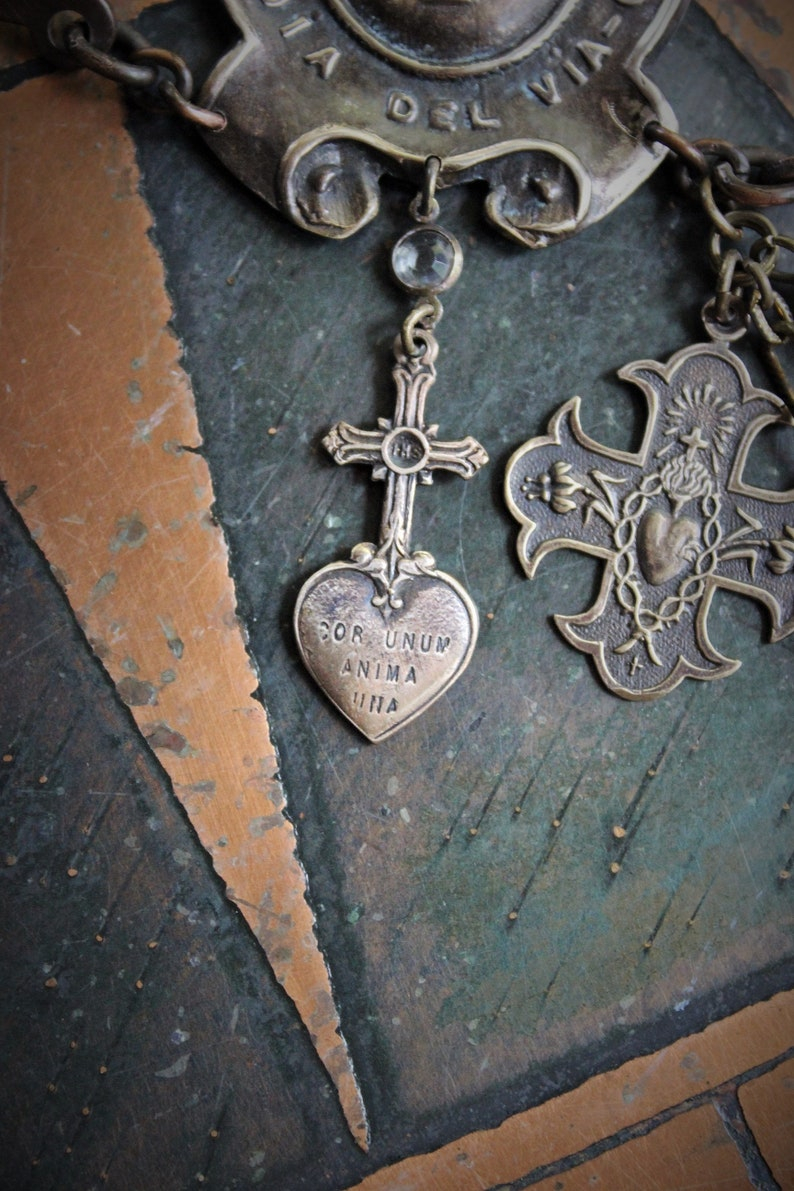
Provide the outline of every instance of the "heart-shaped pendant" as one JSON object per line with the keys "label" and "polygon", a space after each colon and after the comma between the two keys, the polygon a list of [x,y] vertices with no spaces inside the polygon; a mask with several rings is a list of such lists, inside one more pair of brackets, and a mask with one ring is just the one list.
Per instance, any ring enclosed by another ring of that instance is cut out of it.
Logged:
{"label": "heart-shaped pendant", "polygon": [[432,568],[405,577],[399,589],[399,599],[384,599],[373,576],[362,566],[341,562],[328,565],[309,578],[300,593],[295,610],[295,631],[303,662],[330,700],[371,742],[382,741],[421,714],[455,682],[470,660],[477,639],[478,621],[476,609],[465,590],[452,577]]}
{"label": "heart-shaped pendant", "polygon": [[660,586],[681,573],[691,563],[691,549],[700,543],[700,529],[695,521],[687,517],[675,517],[657,507],[647,512],[639,525],[637,546],[638,559],[643,575],[652,586]]}
{"label": "heart-shaped pendant", "polygon": [[393,373],[398,388],[394,419],[380,419],[378,431],[361,430],[341,421],[322,441],[337,463],[361,462],[371,464],[374,478],[387,481],[379,544],[361,543],[354,547],[350,561],[329,564],[308,578],[298,597],[293,621],[299,650],[309,671],[337,708],[372,742],[382,741],[421,714],[461,675],[472,655],[478,632],[478,613],[466,591],[454,578],[436,569],[434,557],[425,551],[410,551],[410,530],[417,483],[431,484],[435,470],[451,471],[468,480],[488,461],[485,451],[472,437],[444,443],[436,438],[437,427],[424,423],[424,399],[434,380],[437,343],[429,327],[417,325],[418,351],[407,355],[399,339]]}

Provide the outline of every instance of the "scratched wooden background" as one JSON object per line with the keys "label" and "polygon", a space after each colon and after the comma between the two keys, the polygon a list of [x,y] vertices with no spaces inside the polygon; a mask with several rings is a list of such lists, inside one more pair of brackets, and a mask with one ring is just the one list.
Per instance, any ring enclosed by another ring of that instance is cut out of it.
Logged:
{"label": "scratched wooden background", "polygon": [[[303,578],[377,532],[380,490],[354,469],[335,469],[318,448],[324,429],[339,416],[363,426],[392,409],[388,350],[406,304],[388,279],[386,245],[405,224],[405,193],[387,188],[382,219],[350,243],[314,243],[247,197],[191,139],[155,117],[131,118],[205,442],[247,627],[345,1029],[372,1117],[375,1144],[368,1159],[357,1153],[301,1026],[222,892],[153,762],[81,640],[41,558],[6,504],[2,505],[2,737],[4,904],[2,1008],[6,1065],[15,1073],[0,1155],[7,1186],[79,1187],[110,1133],[122,1139],[109,1168],[118,1187],[194,1184],[198,1175],[218,1187],[343,1188],[372,1167],[481,1127],[792,983],[792,886],[777,879],[794,852],[791,816],[780,813],[794,786],[792,642],[764,645],[765,617],[750,601],[720,596],[711,612],[714,643],[744,664],[727,683],[686,684],[657,705],[627,705],[602,692],[586,659],[565,646],[548,621],[552,611],[577,611],[591,601],[598,567],[571,555],[550,559],[532,585],[522,578],[514,553],[516,529],[501,506],[501,481],[508,454],[574,392],[582,394],[587,433],[618,447],[637,439],[635,401],[613,380],[616,368],[640,356],[662,359],[699,336],[697,313],[710,285],[700,220],[671,196],[670,175],[660,175],[609,221],[550,253],[530,256],[500,241],[483,226],[476,193],[444,196],[444,221],[466,244],[467,268],[445,303],[438,380],[427,409],[446,437],[473,432],[490,450],[492,465],[471,484],[443,480],[419,494],[414,541],[466,584],[484,616],[478,652],[464,678],[414,726],[378,748],[367,746],[318,695],[294,654],[290,611]],[[790,146],[792,121],[700,11],[692,10],[674,45],[652,68],[687,133]],[[159,43],[181,45],[200,73],[230,31],[193,0],[183,0],[146,15],[143,28]],[[757,451],[756,476],[783,488],[794,482],[791,435],[775,434]],[[50,965],[72,997],[28,999],[25,971]],[[100,843],[91,850],[92,881],[75,888],[67,873],[88,826]],[[79,805],[62,796],[76,772],[88,776]]]}

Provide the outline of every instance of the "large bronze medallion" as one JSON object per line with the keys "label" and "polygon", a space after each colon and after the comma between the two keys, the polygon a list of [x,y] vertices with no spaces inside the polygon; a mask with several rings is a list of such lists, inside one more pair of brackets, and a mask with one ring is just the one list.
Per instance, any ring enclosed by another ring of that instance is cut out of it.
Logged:
{"label": "large bronze medallion", "polygon": [[642,62],[685,8],[685,0],[536,0],[328,0],[322,5],[304,0],[225,0],[245,39],[217,66],[204,90],[204,103],[221,109],[229,119],[225,131],[207,135],[211,147],[247,185],[307,230],[338,239],[354,233],[378,212],[378,179],[387,172],[418,186],[428,156],[440,159],[439,188],[476,179],[487,182],[486,214],[501,231],[526,246],[539,247],[578,231],[608,213],[654,170],[664,152],[643,138],[642,129],[653,119],[674,127],[675,118],[661,94],[642,72]]}

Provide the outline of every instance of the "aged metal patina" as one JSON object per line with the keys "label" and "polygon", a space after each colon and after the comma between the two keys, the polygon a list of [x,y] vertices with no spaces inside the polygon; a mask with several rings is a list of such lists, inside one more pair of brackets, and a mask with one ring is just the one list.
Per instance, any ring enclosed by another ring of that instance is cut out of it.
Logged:
{"label": "aged metal patina", "polygon": [[[683,8],[680,0],[638,5],[634,0],[601,0],[597,3],[499,0],[444,4],[422,0],[330,0],[321,8],[277,0],[228,0],[228,9],[246,37],[218,66],[203,91],[202,102],[226,116],[226,128],[208,141],[234,173],[303,228],[330,238],[347,238],[378,213],[380,176],[388,172],[423,188],[411,208],[418,224],[432,225],[438,213],[437,188],[476,180],[488,183],[485,212],[493,225],[524,246],[541,247],[573,233],[606,214],[648,176],[660,158],[661,146],[642,137],[649,120],[673,120],[665,101],[639,70],[642,62]],[[428,483],[439,466],[469,476],[488,458],[475,440],[440,445],[422,419],[425,394],[434,377],[434,318],[425,321],[419,344],[406,341],[397,356],[398,407],[393,420],[370,433],[339,423],[325,442],[337,462],[366,461],[388,485],[379,544],[358,544],[348,563],[332,563],[306,581],[293,619],[301,656],[313,676],[339,710],[371,740],[383,740],[428,708],[464,670],[475,644],[479,620],[467,593],[424,552],[410,554],[409,535],[416,481]],[[436,295],[455,281],[463,258],[453,238],[431,226],[409,231],[395,248],[392,265],[398,282],[421,299]]]}
{"label": "aged metal patina", "polygon": [[379,177],[388,172],[416,184],[429,156],[440,159],[439,187],[477,180],[489,185],[484,207],[489,220],[511,238],[534,248],[568,236],[607,214],[648,177],[664,154],[642,138],[643,127],[654,118],[674,125],[674,116],[658,89],[642,74],[642,63],[685,8],[685,0],[640,3],[636,0],[470,0],[440,4],[437,0],[328,0],[322,5],[296,0],[225,0],[245,39],[216,68],[204,89],[201,101],[224,112],[229,123],[223,133],[207,141],[237,177],[305,229],[337,239],[354,233],[377,214]]}
{"label": "aged metal patina", "polygon": [[[380,177],[388,172],[423,188],[410,208],[417,224],[394,248],[394,277],[419,300],[405,327],[395,375],[400,393],[394,421],[368,437],[341,422],[332,435],[332,452],[341,463],[357,458],[376,463],[374,474],[389,479],[380,543],[356,546],[350,563],[327,566],[304,586],[294,618],[300,651],[309,669],[338,708],[374,741],[412,720],[450,686],[469,660],[477,636],[477,617],[468,595],[423,552],[410,554],[409,534],[416,479],[428,484],[439,466],[469,475],[488,458],[475,442],[436,444],[434,427],[424,427],[422,408],[438,346],[431,332],[440,314],[437,295],[456,281],[463,259],[455,238],[433,226],[439,210],[435,192],[459,182],[486,182],[485,213],[494,226],[524,246],[538,248],[570,235],[607,214],[654,170],[666,148],[643,133],[652,121],[674,126],[674,116],[656,87],[642,73],[642,62],[685,8],[685,0],[596,0],[463,0],[329,0],[321,7],[290,0],[225,0],[244,37],[237,47],[217,64],[195,105],[190,72],[181,57],[150,46],[126,25],[104,40],[126,51],[127,61],[92,40],[92,25],[62,15],[41,34],[60,53],[130,86],[153,91],[176,112],[202,127],[213,149],[239,178],[301,227],[332,239],[349,237],[378,213]],[[438,643],[432,663],[412,651],[399,664],[383,655],[382,628],[387,639]],[[403,684],[400,699],[382,682]],[[430,298],[431,319],[417,317]],[[337,626],[359,638],[332,636]]]}
{"label": "aged metal patina", "polygon": [[[387,1143],[396,1154],[407,1143],[425,1146],[421,1121],[438,1112],[442,1094],[463,1107],[491,1080],[524,1081],[523,1087],[537,1088],[539,1073],[547,1081],[561,1066],[552,1056],[556,1040],[542,1050],[559,1022],[575,1037],[579,1051],[584,1053],[580,1039],[603,1038],[597,1062],[612,1062],[616,1034],[619,1042],[634,1034],[636,1021],[644,1022],[674,986],[681,998],[669,997],[679,1019],[691,995],[690,969],[697,967],[702,989],[712,971],[726,967],[718,943],[732,935],[726,947],[736,946],[734,939],[750,940],[761,963],[772,952],[760,918],[777,914],[781,885],[775,885],[776,851],[784,834],[770,808],[787,778],[784,764],[776,772],[774,747],[763,748],[764,732],[768,741],[784,739],[785,733],[777,733],[775,700],[767,694],[774,682],[752,688],[748,663],[730,688],[735,688],[740,711],[754,707],[754,717],[722,712],[715,745],[701,747],[701,734],[709,732],[706,699],[712,695],[705,684],[688,684],[694,711],[681,735],[668,728],[683,690],[664,706],[606,708],[593,683],[586,694],[575,687],[576,674],[585,669],[575,658],[568,668],[549,658],[549,644],[532,608],[516,610],[522,594],[497,574],[504,542],[493,543],[499,532],[484,527],[484,522],[499,526],[487,509],[487,485],[469,486],[486,516],[458,526],[458,538],[464,541],[471,526],[477,527],[476,555],[467,582],[478,594],[492,630],[483,650],[483,676],[464,694],[458,689],[457,707],[446,708],[440,701],[419,729],[391,741],[382,750],[352,749],[348,725],[319,708],[296,710],[303,688],[295,694],[291,667],[293,661],[278,624],[278,600],[272,595],[284,580],[283,558],[290,566],[304,551],[304,537],[312,533],[296,515],[294,494],[305,499],[304,480],[287,447],[306,440],[304,430],[295,430],[312,422],[322,401],[335,404],[334,388],[323,380],[296,404],[283,424],[276,388],[292,390],[290,374],[278,370],[296,366],[289,353],[270,352],[269,344],[294,334],[299,339],[295,313],[299,309],[307,339],[321,326],[343,340],[343,316],[349,328],[357,322],[350,309],[341,315],[335,300],[329,300],[324,319],[318,315],[318,286],[314,279],[337,268],[329,263],[328,250],[344,257],[351,249],[343,245],[315,245],[314,270],[305,269],[302,309],[297,290],[285,294],[284,274],[279,274],[285,245],[293,245],[294,236],[273,219],[262,236],[245,221],[252,212],[227,190],[215,195],[199,168],[195,176],[184,170],[190,202],[183,206],[179,168],[181,146],[167,145],[168,157],[156,157],[165,148],[150,143],[148,161],[163,166],[148,173],[162,187],[158,233],[172,255],[168,256],[172,279],[190,277],[183,292],[180,335],[186,328],[196,376],[203,376],[202,408],[208,426],[218,426],[231,409],[225,433],[210,434],[206,449],[216,473],[227,487],[217,506],[241,560],[239,572],[243,611],[261,599],[263,569],[250,571],[252,596],[246,605],[246,568],[267,562],[271,599],[262,601],[270,618],[266,630],[251,621],[252,649],[268,661],[268,699],[280,739],[286,775],[289,775],[290,817],[301,819],[305,855],[310,859],[316,902],[323,903],[323,872],[313,865],[321,853],[326,864],[337,864],[347,883],[338,905],[329,898],[323,940],[331,936],[328,922],[337,921],[338,988],[344,1004],[345,994],[360,996],[350,1011],[349,1021],[362,1031],[358,1052],[368,1101],[378,1107],[378,1089],[394,1097],[396,1127],[382,1109],[377,1119],[379,1137],[392,1127]],[[691,507],[683,506],[678,514],[646,508],[643,517],[646,529],[638,530],[638,567],[651,593],[683,579],[670,573],[664,547],[686,557],[692,546],[693,524],[698,525]],[[499,418],[486,410],[485,385],[476,388],[477,351],[482,351],[483,326],[478,343],[466,352],[451,352],[451,369],[461,396],[474,390],[475,409],[482,403],[478,428],[490,444],[500,441],[500,429],[529,423],[535,430],[543,421],[537,409],[518,408],[524,396],[514,376],[500,378]],[[258,532],[251,529],[257,518],[248,518],[261,496],[257,434],[242,435],[226,380],[234,374],[237,386],[232,397],[244,396],[237,408],[245,407],[260,428],[271,424],[282,464],[290,460],[291,477],[279,505],[273,500]],[[735,733],[750,736],[767,766],[757,781],[765,790],[756,818],[733,820],[750,802],[724,775],[732,776],[733,759],[726,763],[718,740],[727,722]],[[295,976],[314,945],[310,930],[301,937],[287,914],[268,895],[257,935],[265,944],[277,970]],[[383,448],[399,476],[412,468],[433,449],[440,449],[428,427],[383,427]],[[497,290],[500,313],[514,317],[516,330],[524,319],[525,295],[516,298],[519,273],[527,290],[526,272],[513,273],[512,307],[509,286],[484,269],[479,292],[467,292],[468,306],[481,312],[490,300],[489,283]],[[756,883],[753,899],[734,889],[742,911],[752,904],[756,919],[740,917],[739,930],[724,911],[725,896],[718,879],[739,853]],[[692,834],[683,845],[668,850],[668,842],[688,817],[685,798],[694,789],[721,793],[706,813],[691,816]],[[551,505],[570,498],[568,472],[556,468],[554,460],[531,476],[539,494],[548,492]],[[19,452],[20,458],[37,456],[39,494],[26,511],[37,533],[41,505],[38,503],[52,489],[36,434],[24,437],[27,453]],[[298,1003],[315,1041],[318,1025],[306,1003],[322,1005],[324,1026],[332,1027],[333,1008],[326,992],[327,980],[303,989],[311,995]],[[562,266],[555,278],[549,269],[544,290],[545,322],[557,325],[567,316],[558,304],[556,324],[550,314],[555,300],[555,284],[566,293],[579,280]],[[257,272],[262,289],[233,285],[239,265],[226,285],[230,260],[240,260],[251,247],[250,272]],[[225,831],[222,837],[203,828],[219,873],[236,860]],[[179,790],[191,816],[209,799],[205,782],[193,782]],[[274,922],[279,931],[293,930],[303,945],[290,952],[262,933],[261,924]],[[49,531],[58,543],[91,536],[74,532],[74,519],[53,515]],[[271,852],[261,864],[246,849],[243,861],[267,883],[269,893],[276,860]],[[267,348],[259,324],[248,325],[245,350],[226,331],[238,319],[260,320],[268,326]],[[217,756],[232,799],[239,794],[226,766],[230,738],[219,728]],[[287,838],[290,819],[273,815],[273,824],[256,823],[258,833],[263,826],[266,833],[254,837],[261,847],[278,832]],[[785,530],[774,540],[775,552],[764,556],[767,567],[777,558],[780,569],[788,566],[790,534]],[[605,261],[612,267],[617,256],[602,249],[600,259],[586,243],[581,254],[588,260],[587,274],[596,277]],[[346,1097],[347,1114],[360,1142],[365,1134],[354,1087]],[[262,1114],[259,1096],[230,1096],[229,1126],[241,1105],[254,1103],[253,1118]],[[191,258],[183,273],[177,268],[179,235],[188,224]],[[244,473],[248,486],[239,507],[228,499],[232,478]],[[454,70],[460,62],[451,48],[440,40],[436,43],[435,58]],[[267,364],[267,400],[272,404],[260,408],[256,362]],[[71,457],[77,465],[69,468],[71,485],[84,474],[79,463],[88,455],[81,440]],[[518,27],[513,45],[517,52],[537,35],[533,25]],[[62,445],[55,434],[48,458],[50,468],[64,465]],[[109,157],[92,184],[108,185],[117,163]],[[743,841],[739,852],[727,853],[721,827],[720,813],[725,817],[725,837]],[[14,488],[28,502],[33,485],[29,473]],[[658,1001],[639,1007],[636,992],[653,989]],[[16,391],[23,387],[22,352],[15,353]],[[206,315],[210,309],[225,333],[208,334]],[[215,699],[218,693],[203,681],[194,683],[204,699]],[[674,453],[686,456],[690,446],[704,459],[704,449],[687,443],[674,447]],[[416,989],[411,1011],[400,1018],[407,990]],[[530,354],[518,333],[511,340],[522,359]],[[449,1077],[441,1094],[437,1072],[449,1062]],[[245,908],[238,871],[229,882]],[[361,566],[349,566],[353,578],[372,582]],[[338,1080],[342,1064],[338,1051],[331,1054],[333,1073]],[[555,16],[550,9],[538,17],[540,33]],[[214,650],[219,670],[228,668],[225,650]],[[33,275],[51,282],[52,269],[45,264]],[[560,889],[564,888],[567,918],[559,921]],[[60,344],[78,342],[74,328],[69,326]],[[462,1169],[459,1147],[453,1163],[452,1183]],[[205,1093],[208,1082],[203,1069],[194,1086]],[[465,957],[457,961],[453,949],[464,939]],[[309,1145],[321,1148],[307,1118]],[[771,675],[785,650],[772,651]],[[701,931],[708,944],[683,942]],[[183,451],[183,461],[201,462],[201,455]],[[658,777],[657,756],[667,759],[667,770]],[[527,1074],[528,1036],[539,1045],[533,1049]],[[280,289],[279,299],[266,288],[264,278]],[[164,679],[167,688],[159,699],[164,703],[175,684]],[[172,745],[160,737],[166,756],[175,756]],[[77,191],[79,203],[86,201],[83,177]],[[113,624],[110,610],[91,611]],[[585,993],[581,976],[592,973],[594,977]],[[231,704],[233,718],[240,718],[240,701]],[[532,379],[532,400],[540,402],[535,378]],[[37,400],[48,390],[45,382],[37,385]],[[79,259],[93,260],[90,243]],[[147,399],[160,394],[154,379]],[[53,375],[65,371],[60,354]],[[321,537],[315,549],[321,553],[329,546]],[[405,43],[405,54],[417,53],[415,44]],[[678,981],[677,960],[688,974]],[[378,1030],[384,1044],[369,1045]],[[611,1020],[602,1007],[615,1002]],[[197,764],[192,757],[178,758],[179,764]],[[97,146],[86,143],[85,161]],[[288,658],[279,672],[279,650]],[[266,1018],[263,1033],[270,1035],[272,1022]],[[413,577],[414,590],[420,590],[421,575]],[[364,298],[365,305],[373,299],[372,285]],[[647,355],[647,344],[630,355]],[[96,237],[100,226],[95,221],[89,232]],[[170,641],[159,642],[159,647],[171,652]],[[193,284],[203,300],[193,302]],[[62,312],[66,309],[56,300],[51,309]],[[684,494],[672,482],[670,488],[680,498]],[[228,450],[226,468],[217,463]],[[603,310],[598,321],[600,329],[607,321]],[[188,643],[188,663],[192,660],[193,642]],[[324,1148],[333,1153],[339,1146],[332,1142]],[[241,367],[242,351],[251,370]],[[387,27],[387,9],[378,14]],[[615,857],[606,875],[605,859]],[[277,529],[287,524],[293,537]],[[726,1005],[720,989],[717,1007]],[[225,1015],[226,995],[218,999]],[[369,21],[368,10],[354,9]],[[597,335],[590,331],[589,352]],[[104,419],[119,431],[114,417]],[[143,612],[139,598],[131,607]],[[158,485],[158,497],[170,490]],[[372,1004],[379,1005],[376,1025]],[[220,797],[215,795],[215,808],[220,812]],[[588,1052],[580,1062],[594,1062]],[[365,424],[363,411],[354,420]],[[642,251],[632,242],[636,259]],[[260,1141],[256,1124],[250,1131]],[[636,1038],[628,1046],[645,1045]],[[692,742],[686,770],[687,745]],[[376,992],[387,991],[377,1003]],[[242,832],[242,847],[250,847]],[[641,220],[632,220],[635,233]],[[209,982],[202,981],[203,997]]]}
{"label": "aged metal patina", "polygon": [[782,399],[754,387],[741,360],[722,345],[701,344],[678,352],[666,366],[645,359],[623,368],[618,375],[640,386],[647,401],[647,422],[641,449],[635,453],[607,449],[585,435],[579,419],[580,400],[576,397],[555,413],[546,436],[533,438],[515,453],[507,468],[506,500],[522,527],[518,547],[520,559],[530,579],[548,552],[570,547],[604,559],[607,563],[596,604],[581,615],[554,617],[566,640],[594,658],[600,676],[612,692],[628,699],[650,699],[669,692],[685,678],[712,679],[731,675],[741,663],[722,656],[709,640],[708,615],[714,592],[723,587],[763,602],[770,614],[772,642],[794,630],[794,493],[763,490],[743,478],[751,445],[764,428],[781,422]]}
{"label": "aged metal patina", "polygon": [[62,34],[78,19],[83,28],[82,33],[97,51],[106,53],[111,47],[117,34],[117,23],[111,7],[106,0],[79,0],[79,12],[66,8],[62,0],[0,0],[0,21],[27,26],[36,48],[37,52],[46,56],[61,68],[72,68],[76,65],[73,56],[61,43]]}
{"label": "aged metal patina", "polygon": [[424,403],[434,379],[438,344],[430,328],[410,330],[415,351],[408,355],[398,339],[394,377],[398,391],[393,420],[380,419],[378,431],[362,431],[340,421],[323,441],[337,463],[370,463],[374,478],[387,481],[379,544],[361,543],[354,547],[349,562],[331,563],[309,578],[299,596],[295,611],[295,631],[301,654],[310,672],[338,709],[371,741],[381,741],[420,715],[460,676],[471,658],[478,632],[478,612],[465,590],[454,578],[436,569],[434,557],[425,551],[410,552],[410,532],[417,483],[432,484],[434,470],[446,470],[469,480],[487,461],[487,453],[472,437],[450,443],[436,440],[437,427],[425,424]]}
{"label": "aged metal patina", "polygon": [[[792,433],[794,393],[776,351],[794,337],[794,317],[781,291],[793,278],[781,265],[781,252],[794,250],[794,241],[758,210],[736,209],[736,200],[770,208],[794,199],[790,157],[757,148],[744,153],[726,140],[687,141],[678,134],[651,126],[647,133],[664,141],[682,159],[686,183],[702,206],[710,227],[709,253],[718,280],[700,315],[709,342],[678,351],[666,368],[650,359],[634,362],[618,374],[641,387],[648,405],[643,441],[637,453],[604,448],[582,432],[577,397],[556,412],[546,437],[533,438],[515,452],[508,465],[505,484],[507,505],[522,525],[518,555],[530,578],[548,551],[567,546],[608,560],[596,604],[582,615],[554,617],[567,640],[594,658],[600,676],[611,691],[628,699],[651,699],[673,690],[685,677],[708,679],[729,676],[741,665],[717,651],[709,639],[708,616],[714,592],[721,588],[749,596],[767,606],[773,643],[794,632],[794,491],[763,488],[744,477],[750,451],[760,432],[772,425]],[[744,364],[726,345],[745,337],[749,330],[781,397],[755,388]]]}

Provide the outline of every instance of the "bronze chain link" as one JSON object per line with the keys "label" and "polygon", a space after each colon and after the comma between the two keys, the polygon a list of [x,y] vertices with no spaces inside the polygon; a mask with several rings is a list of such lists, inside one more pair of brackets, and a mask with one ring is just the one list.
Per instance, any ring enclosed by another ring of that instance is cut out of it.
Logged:
{"label": "bronze chain link", "polygon": [[714,296],[703,306],[703,323],[711,339],[727,341],[740,338],[751,328],[757,332],[759,350],[781,393],[794,415],[794,387],[787,377],[775,349],[794,340],[794,314],[778,287],[794,285],[794,271],[780,267],[781,255],[786,252],[794,253],[794,237],[780,233],[770,218],[757,210],[794,202],[794,156],[766,149],[741,149],[727,141],[712,139],[689,141],[679,133],[652,122],[645,130],[649,139],[667,146],[678,158],[680,178],[684,191],[699,201],[711,224],[708,251],[717,279]]}
{"label": "bronze chain link", "polygon": [[[729,141],[711,138],[691,141],[681,134],[652,121],[644,131],[649,140],[665,145],[678,159],[680,180],[685,191],[699,201],[711,224],[709,255],[717,276],[715,293],[701,312],[707,333],[713,340],[736,340],[753,327],[766,363],[793,413],[794,387],[788,380],[775,350],[794,339],[794,315],[778,287],[794,283],[794,272],[780,267],[781,253],[794,251],[794,237],[781,234],[769,218],[756,210],[794,202],[794,156],[766,149],[743,150]],[[56,12],[46,23],[47,42],[54,54],[130,88],[145,105],[171,111],[206,130],[219,131],[227,127],[225,114],[193,103],[193,77],[185,61],[175,52],[153,46],[127,22],[116,22],[106,4],[99,5],[108,26],[95,38],[96,2],[84,16],[74,8]],[[439,211],[434,192],[440,166],[438,158],[428,158],[424,187],[411,209],[418,222],[432,222]],[[421,303],[407,319],[401,336],[408,355],[415,354],[414,331],[425,324],[438,322],[441,309],[429,311]]]}
{"label": "bronze chain link", "polygon": [[175,52],[154,46],[130,25],[118,21],[110,50],[103,50],[91,42],[87,24],[72,10],[57,15],[63,20],[54,18],[50,25],[56,48],[72,59],[75,65],[89,69],[133,90],[149,106],[172,111],[184,119],[211,131],[222,131],[228,121],[222,112],[201,107],[192,101],[194,86],[191,72],[185,61]]}

